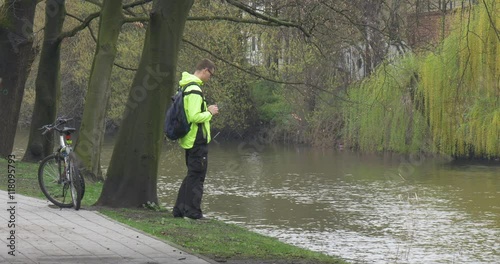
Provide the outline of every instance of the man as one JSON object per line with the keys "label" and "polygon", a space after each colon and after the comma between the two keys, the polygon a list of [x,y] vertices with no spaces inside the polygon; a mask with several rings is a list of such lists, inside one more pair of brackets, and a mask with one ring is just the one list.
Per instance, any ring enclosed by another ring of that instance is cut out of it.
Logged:
{"label": "man", "polygon": [[[203,96],[199,93],[191,93],[184,96],[184,104],[187,120],[191,125],[190,131],[183,137],[179,139],[180,146],[185,149],[185,159],[188,171],[180,187],[176,203],[173,209],[173,213],[174,217],[187,217],[193,219],[206,219],[203,215],[201,208],[201,203],[203,192],[203,186],[207,170],[207,164],[208,144],[211,140],[210,131],[210,121],[213,115],[218,114],[218,108],[215,104],[207,107]],[[182,88],[187,85],[184,92],[195,91],[202,92],[201,87],[213,76],[215,69],[215,64],[211,61],[207,59],[203,59],[196,67],[194,74],[183,72],[179,84]]]}

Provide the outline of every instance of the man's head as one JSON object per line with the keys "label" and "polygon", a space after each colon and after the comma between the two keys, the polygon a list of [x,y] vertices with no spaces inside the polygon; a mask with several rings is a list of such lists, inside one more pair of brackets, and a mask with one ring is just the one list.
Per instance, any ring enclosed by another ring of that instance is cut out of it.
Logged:
{"label": "man's head", "polygon": [[197,64],[194,75],[204,82],[207,82],[214,75],[215,69],[215,65],[211,60],[207,59],[203,59]]}

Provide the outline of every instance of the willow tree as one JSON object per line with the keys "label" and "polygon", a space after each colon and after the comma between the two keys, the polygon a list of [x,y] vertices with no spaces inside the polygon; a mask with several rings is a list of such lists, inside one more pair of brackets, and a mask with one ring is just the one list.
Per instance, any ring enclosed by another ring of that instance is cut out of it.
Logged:
{"label": "willow tree", "polygon": [[124,21],[124,17],[122,11],[122,1],[114,0],[104,0],[100,14],[99,29],[95,55],[91,70],[90,77],[81,126],[79,136],[76,145],[76,151],[82,163],[82,170],[85,175],[93,179],[102,179],[102,174],[100,166],[100,154],[104,136],[105,124],[105,115],[111,92],[110,81],[112,68],[114,63],[117,51],[117,42],[121,27]]}
{"label": "willow tree", "polygon": [[0,133],[1,137],[0,144],[0,156],[4,157],[12,152],[16,130],[16,126],[19,118],[21,103],[24,93],[24,87],[29,74],[34,57],[33,46],[33,25],[36,5],[38,1],[34,0],[6,0],[0,8],[0,114]]}
{"label": "willow tree", "polygon": [[402,153],[429,152],[428,128],[423,115],[420,111],[416,111],[419,107],[418,102],[414,100],[417,83],[416,79],[418,67],[416,57],[410,53],[392,60],[388,60],[375,69],[372,75],[356,85],[351,86],[348,96],[349,100],[343,103],[343,110],[344,124],[342,133],[344,142],[347,146],[370,152],[377,151],[394,151]]}
{"label": "willow tree", "polygon": [[465,12],[459,13],[455,24],[459,25],[444,42],[438,53],[428,55],[420,67],[421,77],[420,89],[437,151],[458,157],[485,158],[500,157],[500,16],[500,4],[494,0],[486,0]]}
{"label": "willow tree", "polygon": [[115,145],[101,195],[96,204],[113,207],[138,207],[149,202],[158,202],[157,193],[157,174],[162,142],[162,130],[164,114],[166,110],[168,99],[173,94],[175,85],[175,76],[179,49],[187,16],[195,0],[158,0],[153,2],[153,6],[150,16],[150,22],[147,29],[141,60],[130,91],[123,121]]}
{"label": "willow tree", "polygon": [[53,150],[53,137],[41,135],[39,128],[47,124],[54,122],[57,110],[57,99],[60,92],[60,49],[61,39],[59,38],[62,31],[63,24],[65,17],[65,0],[47,0],[45,10],[45,19],[44,36],[35,86],[36,96],[31,125],[28,145],[23,159],[29,161],[37,161],[50,154]]}

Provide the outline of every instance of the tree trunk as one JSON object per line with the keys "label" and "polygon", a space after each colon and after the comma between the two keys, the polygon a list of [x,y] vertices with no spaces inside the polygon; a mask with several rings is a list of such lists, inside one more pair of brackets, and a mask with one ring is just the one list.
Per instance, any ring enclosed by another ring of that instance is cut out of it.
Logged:
{"label": "tree trunk", "polygon": [[380,14],[383,2],[376,0],[367,0],[362,2],[363,17],[365,30],[364,29],[365,47],[365,55],[364,53],[365,69],[364,76],[370,75],[375,68],[379,65],[385,56],[384,52],[385,46],[381,33],[378,29],[380,28]]}
{"label": "tree trunk", "polygon": [[57,109],[57,101],[60,91],[60,41],[58,38],[61,33],[65,15],[65,11],[64,0],[48,0],[46,1],[44,37],[37,76],[35,84],[36,90],[35,104],[31,124],[29,141],[23,161],[37,161],[50,154],[53,150],[53,134],[43,136],[38,129],[44,125],[49,124],[55,121]]}
{"label": "tree trunk", "polygon": [[96,51],[91,71],[89,85],[86,97],[83,117],[78,139],[75,148],[77,154],[81,161],[82,171],[86,177],[95,180],[102,180],[103,178],[100,166],[100,156],[105,130],[105,115],[111,91],[109,83],[113,65],[116,55],[118,38],[123,21],[122,5],[122,1],[114,0],[105,0],[102,8],[99,27],[99,32]]}
{"label": "tree trunk", "polygon": [[4,157],[12,153],[21,104],[24,93],[25,84],[29,74],[34,57],[34,51],[32,47],[33,41],[33,22],[37,0],[25,0],[21,1],[7,0],[0,9],[0,14],[5,15],[0,23],[0,107],[0,156]]}
{"label": "tree trunk", "polygon": [[186,19],[194,0],[160,0],[154,1],[140,64],[135,76],[128,100],[124,117],[114,149],[101,195],[96,204],[113,207],[140,207],[148,202],[158,203],[157,192],[157,173],[163,135],[162,130],[165,112],[170,97],[174,91],[177,59]]}

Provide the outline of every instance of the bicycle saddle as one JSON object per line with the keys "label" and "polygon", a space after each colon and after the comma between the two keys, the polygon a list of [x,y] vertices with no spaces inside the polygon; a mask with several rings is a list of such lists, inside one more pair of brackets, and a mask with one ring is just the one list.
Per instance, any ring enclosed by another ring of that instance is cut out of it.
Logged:
{"label": "bicycle saddle", "polygon": [[77,128],[64,127],[62,130],[63,133],[71,133],[77,130],[75,129]]}

